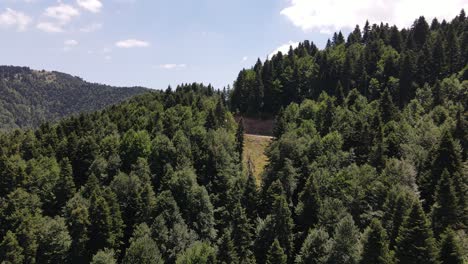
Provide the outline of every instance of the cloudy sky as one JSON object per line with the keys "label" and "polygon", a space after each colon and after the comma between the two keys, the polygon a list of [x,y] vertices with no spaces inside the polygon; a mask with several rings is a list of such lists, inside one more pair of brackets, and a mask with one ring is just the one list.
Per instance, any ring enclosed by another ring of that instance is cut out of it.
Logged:
{"label": "cloudy sky", "polygon": [[408,27],[417,16],[424,15],[429,21],[434,17],[441,19],[454,17],[463,8],[468,9],[468,0],[259,0],[57,0],[0,0],[0,64],[26,66],[36,69],[57,70],[79,76],[89,81],[121,86],[139,85],[154,88],[162,88],[184,82],[198,82],[211,83],[220,88],[232,83],[241,68],[251,66],[259,56],[263,59],[275,51],[285,49],[306,38],[322,48],[332,32],[339,30],[347,33],[357,24],[362,25],[367,18],[371,23],[383,21],[403,27]]}

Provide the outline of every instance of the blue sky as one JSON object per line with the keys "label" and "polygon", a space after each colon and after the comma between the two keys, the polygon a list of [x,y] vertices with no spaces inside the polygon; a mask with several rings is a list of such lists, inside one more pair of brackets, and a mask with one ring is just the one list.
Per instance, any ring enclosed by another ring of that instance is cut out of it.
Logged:
{"label": "blue sky", "polygon": [[174,86],[184,82],[198,82],[211,83],[219,88],[232,83],[241,68],[252,66],[258,57],[262,59],[277,49],[287,47],[305,39],[311,40],[322,48],[332,32],[339,30],[347,33],[358,23],[362,25],[367,18],[372,22],[382,21],[408,27],[417,16],[424,15],[428,18],[451,18],[467,7],[467,0],[392,0],[239,0],[61,0],[0,0],[0,64],[26,66],[36,69],[55,70],[79,76],[88,81],[120,86],[143,86],[151,88],[165,88],[170,84]]}

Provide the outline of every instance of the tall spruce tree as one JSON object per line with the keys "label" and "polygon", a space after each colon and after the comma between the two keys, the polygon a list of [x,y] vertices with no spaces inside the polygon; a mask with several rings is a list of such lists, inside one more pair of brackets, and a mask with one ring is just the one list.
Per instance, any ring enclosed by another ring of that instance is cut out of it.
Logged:
{"label": "tall spruce tree", "polygon": [[437,263],[437,256],[435,240],[426,217],[419,202],[415,202],[410,213],[406,218],[400,229],[396,244],[396,253],[397,263],[402,264],[421,264],[425,263],[428,264]]}
{"label": "tall spruce tree", "polygon": [[376,219],[373,219],[365,234],[365,239],[363,245],[363,250],[360,262],[362,264],[370,263],[381,264],[390,264],[394,263],[393,256],[392,252],[389,249],[389,244],[386,232],[383,228],[380,221]]}

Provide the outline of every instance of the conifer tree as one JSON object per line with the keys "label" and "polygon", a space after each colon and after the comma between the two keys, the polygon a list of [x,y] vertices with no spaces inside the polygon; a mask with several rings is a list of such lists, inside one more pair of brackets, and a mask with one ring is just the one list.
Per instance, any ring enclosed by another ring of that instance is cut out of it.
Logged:
{"label": "conifer tree", "polygon": [[287,264],[287,256],[284,251],[279,242],[276,238],[270,248],[267,254],[267,257],[266,264]]}
{"label": "conifer tree", "polygon": [[221,264],[235,264],[240,263],[239,260],[237,253],[235,249],[233,241],[231,238],[231,232],[229,229],[225,229],[219,241],[218,246],[217,261]]}
{"label": "conifer tree", "polygon": [[322,227],[317,229],[311,229],[309,232],[307,237],[304,241],[301,248],[299,253],[296,257],[295,262],[297,264],[324,264],[328,263],[328,259],[330,255],[332,248],[332,239],[330,239],[328,234]]}
{"label": "conifer tree", "polygon": [[243,118],[241,117],[238,122],[238,127],[236,133],[236,149],[239,154],[240,159],[242,160],[243,156],[244,138],[244,129]]}
{"label": "conifer tree", "polygon": [[24,259],[23,253],[23,249],[19,244],[16,236],[13,232],[9,231],[8,231],[4,237],[2,242],[0,244],[0,259],[2,259],[2,263],[20,264],[23,263]]}
{"label": "conifer tree", "polygon": [[456,236],[454,231],[449,228],[445,232],[442,236],[442,240],[439,247],[439,256],[440,264],[461,264],[465,263],[463,257],[463,250],[460,244],[459,240]]}
{"label": "conifer tree", "polygon": [[321,204],[321,200],[317,183],[313,175],[311,175],[308,179],[304,188],[299,197],[299,202],[296,208],[296,214],[298,218],[298,222],[302,230],[308,230],[316,224],[318,223],[318,216]]}
{"label": "conifer tree", "polygon": [[351,215],[348,215],[344,218],[336,225],[333,238],[334,242],[332,248],[332,252],[329,259],[329,263],[355,264],[357,264],[359,260],[360,250],[360,234],[358,229],[355,225]]}
{"label": "conifer tree", "polygon": [[419,202],[415,202],[412,207],[410,214],[406,218],[400,229],[396,244],[396,257],[399,264],[428,264],[437,263],[437,255],[435,243],[435,240],[426,217]]}
{"label": "conifer tree", "polygon": [[453,228],[457,224],[459,219],[458,216],[457,199],[455,191],[453,186],[453,182],[447,170],[444,170],[437,186],[435,196],[435,202],[432,208],[431,214],[434,233],[438,237],[445,229],[449,227]]}
{"label": "conifer tree", "polygon": [[387,239],[387,235],[381,224],[380,220],[373,219],[367,231],[366,230],[365,238],[363,246],[363,251],[360,262],[362,264],[370,263],[381,264],[390,264],[394,263],[392,254],[389,248],[389,244]]}
{"label": "conifer tree", "polygon": [[232,238],[237,250],[238,255],[241,263],[251,263],[253,256],[251,249],[252,237],[252,227],[247,216],[245,211],[239,203],[237,203],[234,208],[233,212],[232,229]]}

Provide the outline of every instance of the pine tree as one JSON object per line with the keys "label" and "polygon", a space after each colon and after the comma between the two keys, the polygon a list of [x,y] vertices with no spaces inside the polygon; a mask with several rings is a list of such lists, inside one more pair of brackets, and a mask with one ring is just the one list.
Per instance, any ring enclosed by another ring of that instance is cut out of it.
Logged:
{"label": "pine tree", "polygon": [[383,264],[390,264],[394,263],[392,254],[389,248],[389,244],[387,239],[387,235],[381,224],[380,220],[373,219],[365,235],[365,240],[363,246],[363,252],[361,258],[360,263],[364,264],[368,263]]}
{"label": "pine tree", "polygon": [[2,263],[15,264],[19,264],[23,263],[24,259],[23,253],[23,249],[19,244],[16,236],[13,232],[9,231],[8,231],[4,237],[2,242],[0,244],[0,258],[2,261]]}
{"label": "pine tree", "polygon": [[321,200],[317,183],[313,175],[308,178],[308,179],[304,188],[299,197],[299,202],[296,208],[296,213],[301,230],[308,230],[312,227],[318,223],[318,216],[321,204]]}
{"label": "pine tree", "polygon": [[255,221],[258,215],[257,205],[258,201],[258,194],[256,181],[255,177],[251,171],[250,170],[248,176],[247,180],[243,194],[241,202],[246,211],[246,213],[252,224]]}
{"label": "pine tree", "polygon": [[238,255],[241,263],[250,263],[253,256],[251,251],[252,235],[252,227],[247,216],[245,211],[239,203],[237,203],[234,208],[233,212],[232,229],[232,238],[237,250]]}
{"label": "pine tree", "polygon": [[295,264],[324,264],[328,263],[328,259],[330,255],[332,248],[333,243],[328,234],[324,229],[321,228],[317,229],[311,229],[300,250],[300,251],[295,260]]}
{"label": "pine tree", "polygon": [[336,225],[333,237],[334,241],[331,254],[329,260],[330,264],[331,263],[354,264],[358,263],[359,259],[360,249],[360,234],[358,229],[355,225],[351,215],[348,215],[344,218]]}
{"label": "pine tree", "polygon": [[344,102],[345,98],[345,95],[343,87],[340,80],[338,83],[336,87],[335,95],[337,99],[337,104],[340,106],[342,106]]}
{"label": "pine tree", "polygon": [[293,247],[293,235],[292,231],[294,226],[293,221],[291,217],[291,213],[286,200],[284,196],[276,197],[272,208],[272,218],[274,223],[275,229],[275,234],[282,247],[285,251],[287,255],[291,255]]}
{"label": "pine tree", "polygon": [[122,263],[127,264],[163,264],[164,262],[161,256],[158,248],[155,241],[151,237],[151,232],[148,226],[144,223],[137,226],[134,231],[132,238],[130,240],[130,245],[126,252],[124,257]]}
{"label": "pine tree", "polygon": [[448,228],[442,236],[442,240],[440,243],[439,252],[439,256],[440,264],[461,264],[465,263],[463,257],[463,250],[460,244],[460,242],[457,238],[454,231]]}
{"label": "pine tree", "polygon": [[397,110],[394,104],[393,105],[393,100],[391,95],[388,89],[385,89],[383,93],[381,95],[379,102],[381,118],[384,123],[385,124],[394,119],[396,115]]}
{"label": "pine tree", "polygon": [[231,232],[229,229],[225,229],[222,235],[218,244],[218,246],[217,261],[221,264],[235,264],[240,263],[239,260],[237,253],[235,249],[233,241],[231,238]]}
{"label": "pine tree", "polygon": [[435,196],[435,202],[432,208],[431,215],[432,219],[432,223],[434,232],[437,237],[448,227],[455,227],[459,220],[458,215],[459,214],[457,204],[458,200],[453,186],[453,182],[450,175],[447,170],[444,170],[437,186]]}
{"label": "pine tree", "polygon": [[286,264],[287,262],[287,256],[284,251],[279,242],[276,238],[270,248],[267,254],[267,257],[266,264]]}
{"label": "pine tree", "polygon": [[241,117],[238,122],[238,127],[236,133],[236,149],[239,154],[240,159],[242,160],[243,156],[244,138],[244,129],[243,118]]}
{"label": "pine tree", "polygon": [[72,198],[75,192],[75,185],[73,179],[73,173],[71,164],[67,157],[60,163],[61,171],[59,180],[55,188],[55,192],[57,203],[57,208],[62,208],[69,199]]}
{"label": "pine tree", "polygon": [[430,206],[433,204],[435,191],[444,170],[447,170],[449,174],[452,178],[458,201],[457,203],[460,208],[465,208],[462,206],[465,201],[465,196],[463,180],[461,178],[462,165],[460,153],[456,150],[455,143],[449,131],[444,131],[439,144],[437,147],[432,163],[431,173],[427,175],[424,184],[424,188],[422,188],[422,193],[423,197],[426,201],[425,205]]}
{"label": "pine tree", "polygon": [[399,264],[426,264],[437,263],[437,254],[435,244],[435,240],[426,217],[419,202],[415,202],[410,213],[406,218],[402,226],[401,226],[397,240],[396,249],[396,257]]}

